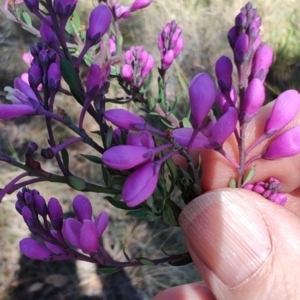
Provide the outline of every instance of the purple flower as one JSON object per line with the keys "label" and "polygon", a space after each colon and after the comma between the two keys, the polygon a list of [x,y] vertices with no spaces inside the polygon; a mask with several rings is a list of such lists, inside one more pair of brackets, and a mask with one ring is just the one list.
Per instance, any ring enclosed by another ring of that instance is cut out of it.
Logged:
{"label": "purple flower", "polygon": [[300,153],[300,126],[296,126],[288,130],[281,134],[275,139],[274,139],[263,154],[262,157],[266,159],[271,160],[279,158],[290,157]]}
{"label": "purple flower", "polygon": [[134,207],[140,204],[151,196],[155,189],[158,181],[160,170],[160,164],[153,162],[147,162],[135,170],[126,180],[123,187],[122,194],[123,199],[126,203],[128,207]]}
{"label": "purple flower", "polygon": [[131,6],[130,7],[131,12],[141,9],[145,8],[151,4],[152,2],[152,0],[135,0]]}
{"label": "purple flower", "polygon": [[22,1],[18,1],[19,3],[19,4],[23,2],[24,2],[29,10],[34,14],[37,12],[38,12],[39,4],[39,0],[26,0]]}
{"label": "purple flower", "polygon": [[89,69],[87,76],[87,80],[86,84],[87,90],[87,94],[91,97],[95,97],[99,92],[106,81],[110,73],[110,66],[108,65],[100,67],[97,63],[92,63]]}
{"label": "purple flower", "polygon": [[123,18],[125,19],[130,17],[130,13],[131,11],[130,6],[125,6],[121,5],[117,2],[114,6],[113,8],[116,16],[119,19]]}
{"label": "purple flower", "polygon": [[234,46],[234,59],[236,64],[242,64],[245,60],[247,52],[248,54],[249,46],[249,38],[247,34],[243,33],[238,37],[238,38]]}
{"label": "purple flower", "polygon": [[[29,68],[28,73],[28,81],[31,87],[36,89],[41,83],[42,81],[42,68],[38,65],[36,64],[34,64]],[[22,80],[24,81],[23,77]]]}
{"label": "purple flower", "polygon": [[32,238],[26,238],[21,240],[19,244],[21,252],[26,256],[29,258],[34,259],[47,261],[52,259],[52,252],[43,245],[42,245]]}
{"label": "purple flower", "polygon": [[60,68],[59,64],[55,63],[51,63],[48,69],[47,73],[48,85],[50,92],[55,94],[58,90],[60,86],[61,74]]}
{"label": "purple flower", "polygon": [[266,123],[264,132],[268,135],[273,135],[277,133],[282,129],[289,123],[294,119],[298,112],[300,107],[300,97],[299,93],[295,90],[289,90],[280,94],[276,100],[273,107],[269,118]]}
{"label": "purple flower", "polygon": [[254,116],[257,112],[260,107],[262,106],[265,99],[265,90],[263,82],[259,79],[255,78],[250,81],[250,82],[245,92],[242,100],[241,101],[241,110],[240,108],[241,119],[244,122],[249,122]]}
{"label": "purple flower", "polygon": [[82,225],[80,229],[79,241],[81,250],[86,253],[92,253],[98,250],[99,238],[97,232],[97,228],[94,222],[90,220],[84,220]]}
{"label": "purple flower", "polygon": [[[46,23],[42,22],[40,28],[40,33],[43,40],[45,41],[53,48],[59,44],[59,42],[57,36],[54,32]],[[52,25],[52,22],[50,18],[48,16],[47,19]]]}
{"label": "purple flower", "polygon": [[31,115],[36,114],[38,109],[40,105],[38,100],[32,89],[20,78],[16,78],[14,81],[14,89],[9,87],[5,87],[4,90],[8,92],[6,99],[11,101],[13,104],[0,104],[0,119],[11,119],[22,116],[27,115]]}
{"label": "purple flower", "polygon": [[144,163],[153,157],[153,152],[149,148],[137,146],[125,145],[120,145],[111,148],[105,151],[102,157],[104,164],[111,168],[119,170],[127,170]]}
{"label": "purple flower", "polygon": [[229,96],[232,102],[233,103],[230,103],[220,89],[217,90],[216,97],[216,103],[219,107],[221,111],[222,115],[223,114],[227,111],[228,108],[232,106],[231,104],[233,104],[235,108],[236,107],[237,101],[237,94],[235,89],[234,86],[232,86],[229,93]]}
{"label": "purple flower", "polygon": [[100,5],[95,8],[92,11],[89,18],[89,28],[87,29],[86,36],[86,42],[90,44],[91,46],[96,44],[99,43],[102,37],[107,31],[109,29],[112,17],[112,15],[110,9],[105,5]]}
{"label": "purple flower", "polygon": [[213,82],[211,78],[208,74],[204,73],[200,73],[194,77],[191,82],[189,88],[189,92],[191,111],[191,123],[194,128],[199,128],[202,126],[205,119],[208,113],[212,107],[215,99],[215,87]]}

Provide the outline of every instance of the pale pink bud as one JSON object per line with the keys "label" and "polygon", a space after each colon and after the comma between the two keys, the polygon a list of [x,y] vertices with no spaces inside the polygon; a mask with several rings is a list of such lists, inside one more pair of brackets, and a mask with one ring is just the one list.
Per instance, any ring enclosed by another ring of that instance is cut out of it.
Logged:
{"label": "pale pink bud", "polygon": [[270,160],[276,159],[279,158],[290,157],[300,153],[300,126],[296,126],[288,130],[281,134],[274,140],[271,143],[263,154],[263,158]]}
{"label": "pale pink bud", "polygon": [[167,70],[171,65],[173,62],[175,57],[174,56],[174,51],[171,49],[166,52],[167,53],[163,56],[162,63],[162,68],[163,70]]}
{"label": "pale pink bud", "polygon": [[116,17],[120,19],[121,18],[125,19],[130,17],[130,11],[131,13],[130,6],[125,6],[121,5],[117,2],[114,7]]}
{"label": "pale pink bud", "polygon": [[300,106],[300,97],[299,93],[295,90],[287,90],[279,95],[274,104],[269,118],[265,126],[265,133],[269,135],[273,135],[277,133],[293,120],[297,114],[299,110]]}
{"label": "pale pink bud", "polygon": [[131,64],[133,60],[133,51],[130,49],[126,51],[124,55],[125,61],[127,64]]}
{"label": "pale pink bud", "polygon": [[154,65],[154,61],[153,56],[149,54],[148,57],[147,61],[145,65],[142,69],[141,71],[141,75],[144,77],[148,76],[151,71],[152,70]]}
{"label": "pale pink bud", "polygon": [[173,50],[174,52],[174,56],[175,58],[179,55],[182,50],[184,46],[184,39],[180,36],[177,41],[176,45]]}
{"label": "pale pink bud", "polygon": [[122,77],[128,82],[131,82],[133,78],[133,69],[131,65],[127,64],[126,64],[122,66],[121,73]]}
{"label": "pale pink bud", "polygon": [[215,87],[213,82],[211,78],[208,74],[204,73],[200,73],[194,77],[191,82],[189,88],[189,92],[191,111],[191,122],[194,128],[200,128],[202,124],[208,113],[212,107],[215,99]]}
{"label": "pale pink bud", "polygon": [[241,104],[241,108],[240,112],[241,116],[241,120],[243,120],[243,122],[249,122],[254,116],[257,112],[260,107],[262,106],[265,99],[265,88],[263,82],[257,78],[253,78],[250,82],[244,94]]}

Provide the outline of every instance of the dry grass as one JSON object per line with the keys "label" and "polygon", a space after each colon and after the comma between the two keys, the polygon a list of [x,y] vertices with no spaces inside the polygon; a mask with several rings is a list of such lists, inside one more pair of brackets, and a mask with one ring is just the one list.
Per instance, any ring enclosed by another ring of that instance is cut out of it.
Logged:
{"label": "dry grass", "polygon": [[[133,43],[137,45],[141,44],[159,60],[158,51],[156,47],[157,35],[168,21],[175,19],[182,28],[185,41],[185,48],[170,73],[171,78],[168,92],[170,99],[179,93],[186,99],[186,87],[179,78],[183,78],[186,83],[197,73],[204,70],[212,73],[216,59],[223,54],[232,56],[226,40],[227,31],[233,24],[234,17],[245,3],[241,1],[229,1],[213,0],[201,1],[195,0],[161,1],[157,0],[148,8],[138,13],[133,14],[129,21],[122,22],[121,28],[126,39],[125,48]],[[8,195],[0,207],[0,245],[1,249],[0,268],[0,299],[24,299],[24,292],[28,299],[101,299],[111,299],[105,291],[109,285],[114,289],[118,281],[117,277],[98,277],[93,266],[80,263],[49,264],[29,261],[20,257],[18,243],[21,238],[28,236],[28,232],[20,217],[14,210],[15,195]],[[168,228],[159,221],[151,224],[130,218],[123,212],[115,209],[105,202],[101,195],[91,194],[86,195],[91,199],[96,214],[104,209],[108,211],[110,216],[109,230],[104,234],[104,244],[108,252],[116,259],[124,260],[122,249],[125,247],[127,253],[132,256],[146,256],[155,257],[161,254],[160,248],[167,250],[170,245],[177,245],[178,249],[185,245],[180,229]],[[300,9],[297,1],[259,0],[254,3],[263,19],[262,35],[264,41],[272,45],[275,50],[284,49],[284,55],[279,51],[277,57],[281,54],[282,63],[276,73],[279,78],[274,81],[275,85],[285,74],[277,73],[287,69],[282,67],[287,61],[292,70],[295,58],[299,56],[299,23]],[[134,287],[140,290],[135,299],[151,299],[159,290],[200,279],[193,265],[177,268],[165,265],[156,267],[129,268],[127,272]],[[26,142],[33,139],[41,148],[46,146],[46,136],[42,119],[34,118],[30,121],[26,119],[15,122],[0,122],[0,148],[23,160]],[[0,41],[4,54],[2,58],[9,57],[9,64],[0,63],[0,71],[9,70],[0,79],[1,87],[26,69],[20,58],[22,52],[28,49],[28,45],[18,29],[0,19],[3,37]],[[100,169],[81,158],[78,153],[93,154],[91,150],[83,145],[69,150],[74,172],[80,176],[84,176],[93,181],[101,180]],[[68,187],[44,183],[36,186],[46,198],[55,196],[63,202],[66,212],[70,210],[71,201],[76,193]],[[72,99],[59,98],[57,103],[75,118],[79,110],[79,106],[75,105]],[[19,172],[6,165],[1,165],[0,180],[2,187]],[[92,7],[97,3],[81,1],[79,8],[85,16],[87,7]],[[97,129],[90,119],[86,124],[88,131]],[[44,162],[45,169],[55,171],[51,162]],[[63,128],[58,126],[55,131],[60,135]],[[125,281],[124,289],[130,287],[130,281]],[[69,131],[60,138],[72,135]],[[10,33],[10,43],[6,42]],[[110,283],[108,278],[114,278]]]}

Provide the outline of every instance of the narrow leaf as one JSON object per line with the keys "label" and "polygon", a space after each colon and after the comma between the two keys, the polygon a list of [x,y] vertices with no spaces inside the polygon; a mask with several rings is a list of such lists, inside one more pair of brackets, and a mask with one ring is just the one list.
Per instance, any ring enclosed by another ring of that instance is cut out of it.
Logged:
{"label": "narrow leaf", "polygon": [[81,156],[82,156],[92,162],[98,164],[103,164],[102,159],[100,157],[92,155],[81,154]]}
{"label": "narrow leaf", "polygon": [[86,187],[85,181],[82,179],[78,177],[74,176],[70,176],[68,177],[70,185],[70,186],[74,188],[76,190],[81,191],[85,189]]}

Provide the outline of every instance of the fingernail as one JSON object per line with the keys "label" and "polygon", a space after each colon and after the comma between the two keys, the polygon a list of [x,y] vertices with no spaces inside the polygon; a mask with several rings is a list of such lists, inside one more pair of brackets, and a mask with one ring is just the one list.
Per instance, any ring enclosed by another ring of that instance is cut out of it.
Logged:
{"label": "fingernail", "polygon": [[232,287],[240,284],[257,271],[268,257],[271,250],[271,243],[269,233],[265,223],[261,216],[248,204],[251,200],[251,196],[247,192],[228,190],[222,191],[216,191],[205,194],[197,198],[187,205],[180,216],[179,220],[192,255],[196,255],[197,260],[204,262],[219,278],[225,284]]}

